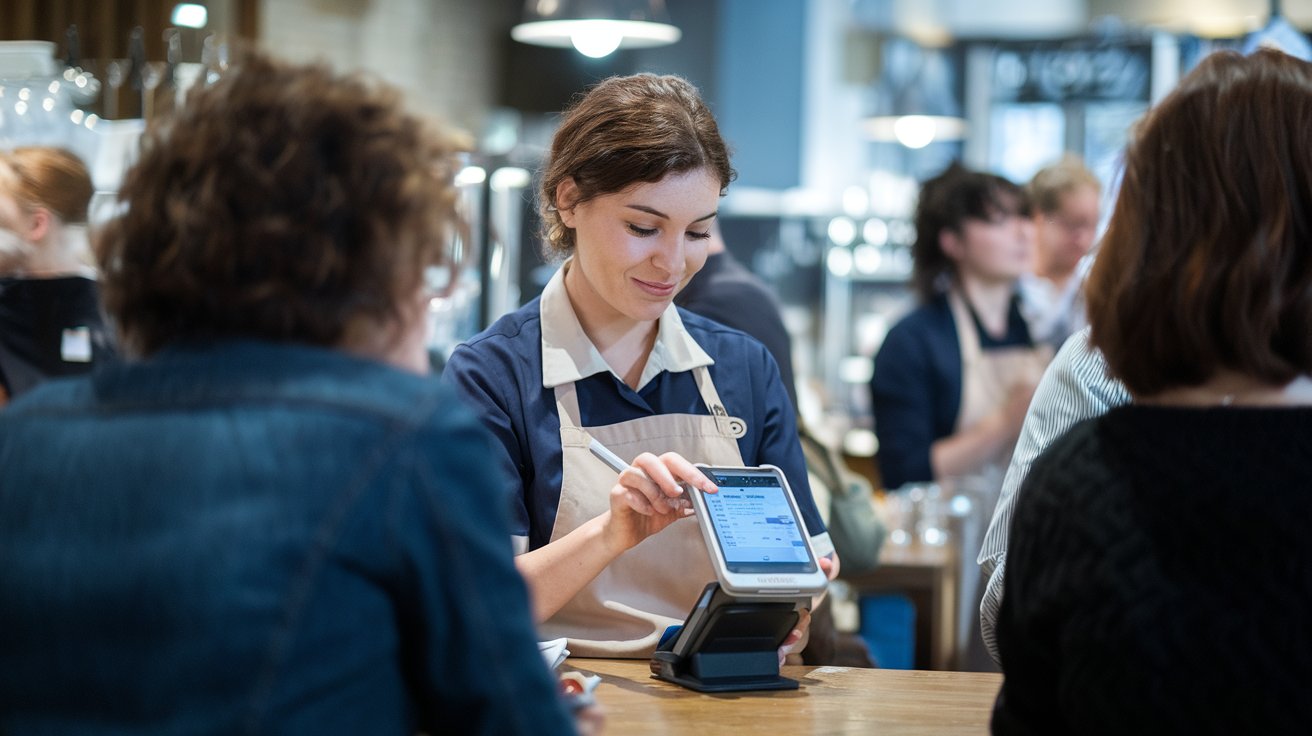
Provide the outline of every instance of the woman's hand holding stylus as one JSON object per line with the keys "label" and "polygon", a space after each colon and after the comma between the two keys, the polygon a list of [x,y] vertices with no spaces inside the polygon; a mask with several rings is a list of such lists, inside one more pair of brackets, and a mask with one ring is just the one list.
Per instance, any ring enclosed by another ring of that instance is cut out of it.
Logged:
{"label": "woman's hand holding stylus", "polygon": [[684,497],[684,483],[707,493],[714,493],[719,490],[698,468],[677,453],[666,453],[658,457],[651,453],[641,453],[620,474],[617,482],[610,492],[610,517],[605,525],[606,544],[617,554],[632,547],[678,520],[693,513],[690,505]]}

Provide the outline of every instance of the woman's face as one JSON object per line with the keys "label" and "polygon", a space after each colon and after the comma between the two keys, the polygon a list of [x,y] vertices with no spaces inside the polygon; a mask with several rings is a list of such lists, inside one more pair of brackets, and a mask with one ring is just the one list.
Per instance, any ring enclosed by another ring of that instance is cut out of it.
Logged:
{"label": "woman's face", "polygon": [[556,199],[563,223],[575,231],[575,258],[566,285],[576,310],[593,319],[625,319],[642,323],[657,320],[683,286],[706,262],[710,226],[719,206],[720,180],[707,169],[699,169],[670,175],[654,183],[638,183],[616,193],[604,195],[570,207],[577,191],[571,179],[558,186]]}
{"label": "woman's face", "polygon": [[1034,237],[1032,220],[1025,215],[1009,213],[995,213],[990,219],[967,218],[963,222],[959,233],[944,231],[942,243],[945,252],[956,264],[958,272],[988,281],[1012,281],[1032,270],[1034,257]]}

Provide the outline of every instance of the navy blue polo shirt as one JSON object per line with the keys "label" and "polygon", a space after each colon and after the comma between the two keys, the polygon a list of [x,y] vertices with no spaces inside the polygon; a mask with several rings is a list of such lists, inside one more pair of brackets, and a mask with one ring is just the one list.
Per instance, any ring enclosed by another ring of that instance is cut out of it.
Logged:
{"label": "navy blue polo shirt", "polygon": [[[828,554],[833,548],[812,498],[791,404],[774,360],[761,343],[743,333],[670,305],[661,318],[656,344],[636,391],[611,371],[577,323],[558,272],[541,297],[496,321],[491,327],[454,349],[442,376],[455,387],[499,441],[497,458],[506,476],[521,482],[512,507],[512,532],[519,552],[547,545],[556,517],[562,479],[562,454],[554,385],[575,381],[582,426],[601,426],[655,415],[677,413],[709,416],[691,367],[705,364],[727,413],[745,420],[747,432],[737,440],[745,465],[773,464],[782,469],[790,484],[818,555]],[[544,342],[541,301],[553,319]]]}
{"label": "navy blue polo shirt", "polygon": [[[906,483],[934,481],[930,457],[932,443],[953,434],[960,408],[962,389],[962,359],[957,330],[946,293],[908,313],[890,330],[875,358],[871,388],[874,428],[879,442],[878,461],[884,488],[895,489]],[[1000,339],[990,336],[977,318],[973,320],[982,351],[1020,346],[1033,347],[1030,333],[1019,307],[1019,299],[1013,298],[1008,319],[1007,334]]]}

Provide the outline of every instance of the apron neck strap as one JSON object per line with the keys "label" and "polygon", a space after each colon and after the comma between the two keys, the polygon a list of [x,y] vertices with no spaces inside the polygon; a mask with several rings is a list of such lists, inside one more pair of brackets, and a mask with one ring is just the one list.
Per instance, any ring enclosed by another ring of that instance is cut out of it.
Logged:
{"label": "apron neck strap", "polygon": [[722,434],[735,437],[741,435],[739,428],[734,426],[734,421],[728,414],[710,377],[709,371],[706,366],[699,366],[693,369],[700,394],[711,415],[715,418],[718,428]]}
{"label": "apron neck strap", "polygon": [[969,308],[961,294],[955,288],[948,291],[948,301],[957,331],[963,366],[970,366],[976,363],[981,353],[981,347],[976,325]]}
{"label": "apron neck strap", "polygon": [[554,392],[561,428],[581,428],[582,424],[576,390],[576,383],[570,382],[554,386]]}

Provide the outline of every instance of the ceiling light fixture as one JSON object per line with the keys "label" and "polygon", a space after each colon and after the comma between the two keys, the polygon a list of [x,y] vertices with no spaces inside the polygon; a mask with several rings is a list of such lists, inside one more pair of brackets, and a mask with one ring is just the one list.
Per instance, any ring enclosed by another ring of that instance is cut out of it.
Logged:
{"label": "ceiling light fixture", "polygon": [[199,29],[204,27],[208,20],[208,12],[206,6],[198,3],[179,3],[174,8],[170,17],[174,26]]}
{"label": "ceiling light fixture", "polygon": [[877,88],[873,114],[861,121],[867,138],[877,141],[897,142],[910,149],[921,149],[936,141],[955,141],[963,139],[967,133],[967,126],[952,88],[952,72],[939,50],[922,47],[906,39],[889,39],[884,50],[884,72]]}
{"label": "ceiling light fixture", "polygon": [[512,28],[511,35],[516,41],[542,46],[566,48],[572,46],[581,53],[592,58],[602,58],[621,48],[639,48],[660,46],[675,43],[681,38],[681,30],[668,22],[663,0],[527,0],[522,22]]}
{"label": "ceiling light fixture", "polygon": [[966,122],[960,117],[936,115],[907,114],[909,115],[883,115],[867,118],[863,123],[865,133],[870,140],[891,142],[895,141],[911,149],[920,149],[935,141],[961,140],[965,137],[967,130]]}

